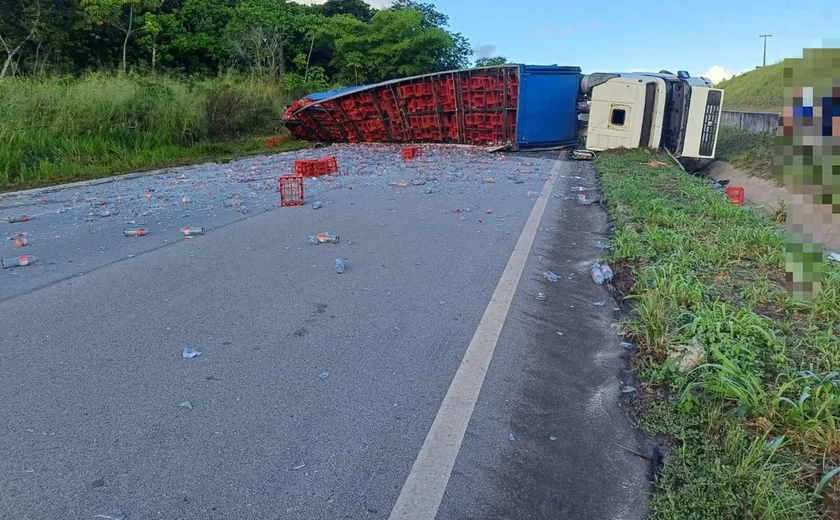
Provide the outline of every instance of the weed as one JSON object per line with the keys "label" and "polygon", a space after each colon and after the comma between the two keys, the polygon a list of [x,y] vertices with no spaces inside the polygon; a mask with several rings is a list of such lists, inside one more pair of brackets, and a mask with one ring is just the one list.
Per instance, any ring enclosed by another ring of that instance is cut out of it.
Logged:
{"label": "weed", "polygon": [[[650,160],[649,152],[636,150],[602,154],[595,163],[601,174],[604,198],[613,210],[621,206],[612,260],[632,264],[635,283],[629,296],[635,308],[622,325],[641,345],[632,365],[648,394],[642,421],[651,432],[664,433],[677,440],[651,508],[653,518],[814,518],[818,505],[807,480],[823,454],[840,452],[837,428],[840,417],[840,269],[831,263],[825,265],[823,291],[813,303],[793,301],[784,288],[783,232],[776,219],[733,205],[703,182],[672,167],[651,168],[638,164]],[[677,358],[670,355],[676,345],[693,343],[703,346],[709,360],[689,373],[680,372]]]}

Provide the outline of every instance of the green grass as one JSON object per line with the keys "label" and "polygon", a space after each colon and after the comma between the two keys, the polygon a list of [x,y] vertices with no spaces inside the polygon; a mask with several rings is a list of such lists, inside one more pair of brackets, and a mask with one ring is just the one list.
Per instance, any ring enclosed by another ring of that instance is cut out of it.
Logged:
{"label": "green grass", "polygon": [[716,88],[725,89],[723,110],[744,111],[781,112],[783,101],[783,63],[778,63],[753,70],[717,84]]}
{"label": "green grass", "polygon": [[728,163],[750,175],[770,180],[774,180],[772,169],[775,136],[771,133],[757,133],[744,131],[737,128],[724,126],[719,129],[716,157]]}
{"label": "green grass", "polygon": [[[96,177],[113,174],[266,151],[257,137],[279,134],[278,123],[287,100],[285,92],[273,84],[251,80],[221,79],[187,82],[164,76],[147,76],[91,74],[80,78],[51,78],[47,79],[13,78],[0,82],[0,170],[0,189],[6,190]],[[290,142],[285,147],[302,147],[302,143]]]}
{"label": "green grass", "polygon": [[[643,164],[653,158],[666,159],[640,150],[600,154],[596,164],[602,178],[603,194],[617,220],[612,263],[631,266],[637,282],[630,296],[634,309],[622,327],[640,345],[632,365],[641,382],[640,410],[646,427],[653,433],[668,434],[671,452],[660,481],[660,491],[651,498],[651,519],[809,519],[840,514],[836,511],[821,511],[822,503],[814,492],[821,478],[840,463],[840,439],[837,432],[840,409],[840,270],[835,262],[827,264],[823,290],[815,302],[804,303],[791,300],[784,286],[783,231],[768,217],[731,204],[702,181],[671,167],[654,168]],[[679,371],[679,359],[669,355],[677,345],[701,345],[706,354],[704,362],[692,371]],[[822,494],[837,493],[830,485]]]}

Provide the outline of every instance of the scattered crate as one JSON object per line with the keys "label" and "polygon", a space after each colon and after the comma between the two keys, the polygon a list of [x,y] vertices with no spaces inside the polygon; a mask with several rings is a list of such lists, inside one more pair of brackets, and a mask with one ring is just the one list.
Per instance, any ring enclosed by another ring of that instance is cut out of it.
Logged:
{"label": "scattered crate", "polygon": [[304,176],[305,177],[314,177],[331,174],[337,172],[337,162],[335,156],[317,160],[295,160],[295,174]]}
{"label": "scattered crate", "polygon": [[403,147],[401,150],[401,156],[404,161],[415,159],[423,155],[423,150],[419,147]]}
{"label": "scattered crate", "polygon": [[280,194],[281,206],[301,206],[304,202],[304,177],[300,175],[283,175],[278,179]]}
{"label": "scattered crate", "polygon": [[273,137],[265,139],[265,147],[272,148],[287,141],[289,137],[285,136],[279,136],[277,137]]}
{"label": "scattered crate", "polygon": [[744,188],[740,186],[729,186],[726,190],[726,195],[728,200],[734,204],[740,206],[744,205]]}

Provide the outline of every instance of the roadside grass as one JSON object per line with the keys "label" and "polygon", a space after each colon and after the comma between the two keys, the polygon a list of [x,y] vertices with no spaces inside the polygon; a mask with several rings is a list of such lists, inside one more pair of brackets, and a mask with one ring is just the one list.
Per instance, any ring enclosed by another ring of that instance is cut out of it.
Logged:
{"label": "roadside grass", "polygon": [[781,62],[752,70],[720,83],[714,86],[725,90],[723,110],[781,112],[783,100],[783,78],[784,66]]}
{"label": "roadside grass", "polygon": [[744,131],[738,128],[724,126],[719,129],[718,142],[716,153],[717,158],[726,162],[750,175],[778,182],[773,175],[772,168],[775,136],[771,133],[758,133]]}
{"label": "roadside grass", "polygon": [[[190,82],[165,76],[113,75],[94,73],[78,78],[10,78],[0,83],[0,190],[18,189],[206,160],[213,160],[268,151],[263,144],[264,136],[280,135],[279,123],[288,95],[276,84],[241,78],[217,78]],[[305,147],[304,143],[292,141],[283,144],[277,151]]]}
{"label": "roadside grass", "polygon": [[[632,315],[622,323],[626,334],[639,344],[632,365],[644,388],[640,399],[643,424],[653,433],[666,435],[671,450],[650,507],[652,519],[719,518],[791,519],[840,518],[837,478],[829,481],[819,496],[813,492],[822,478],[840,464],[840,337],[840,270],[835,262],[827,262],[823,290],[815,302],[793,302],[785,288],[783,230],[769,217],[731,204],[704,181],[688,175],[673,167],[652,167],[646,164],[651,159],[668,160],[643,149],[600,154],[596,164],[601,176],[604,197],[617,221],[611,260],[621,266],[631,265],[635,284],[629,297],[633,303]],[[701,346],[706,355],[699,366],[681,371],[677,346]]]}

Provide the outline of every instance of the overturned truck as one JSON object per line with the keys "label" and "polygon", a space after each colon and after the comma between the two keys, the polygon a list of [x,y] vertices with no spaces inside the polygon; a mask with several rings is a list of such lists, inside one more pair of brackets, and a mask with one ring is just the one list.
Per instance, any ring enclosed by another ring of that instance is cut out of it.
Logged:
{"label": "overturned truck", "polygon": [[613,148],[662,147],[680,158],[714,158],[723,94],[703,78],[691,78],[687,72],[582,74],[579,67],[520,65],[498,66],[436,73],[310,95],[286,108],[285,123],[297,137],[308,140],[334,142],[452,143],[485,146],[518,151],[579,145],[595,152]]}

